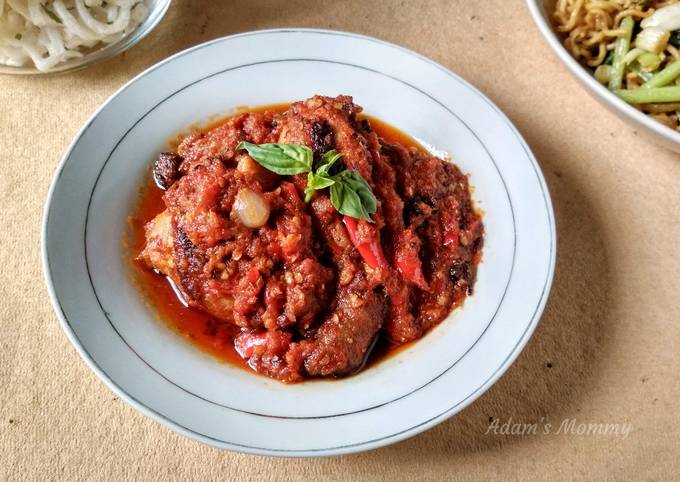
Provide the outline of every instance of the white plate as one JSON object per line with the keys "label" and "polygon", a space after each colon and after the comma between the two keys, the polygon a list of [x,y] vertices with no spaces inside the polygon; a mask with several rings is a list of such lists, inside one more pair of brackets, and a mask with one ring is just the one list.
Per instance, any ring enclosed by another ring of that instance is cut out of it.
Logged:
{"label": "white plate", "polygon": [[[82,129],[66,153],[51,186],[43,224],[43,262],[52,301],[66,333],[86,362],[111,389],[144,413],[180,433],[218,447],[250,453],[293,456],[331,455],[367,450],[413,436],[462,410],[499,378],[521,351],[537,324],[549,292],[555,261],[555,227],[549,194],[537,163],[513,125],[486,97],[450,71],[412,52],[371,38],[339,32],[308,30],[276,30],[246,33],[213,41],[182,52],[142,73],[108,100]],[[255,106],[303,99],[317,93],[329,95],[348,93],[370,114],[380,117],[430,146],[452,153],[456,162],[470,177],[476,203],[484,211],[485,243],[474,295],[432,332],[405,351],[353,377],[337,381],[317,381],[289,386],[213,360],[159,323],[130,282],[130,270],[121,241],[139,187],[153,158],[166,147],[168,137],[211,115],[245,105]]]}

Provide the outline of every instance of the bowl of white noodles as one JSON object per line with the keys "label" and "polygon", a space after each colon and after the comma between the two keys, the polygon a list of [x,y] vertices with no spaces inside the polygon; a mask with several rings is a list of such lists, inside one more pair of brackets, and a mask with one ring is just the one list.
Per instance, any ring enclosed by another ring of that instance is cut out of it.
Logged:
{"label": "bowl of white noodles", "polygon": [[138,42],[155,27],[167,11],[171,0],[0,0],[0,73],[21,74],[53,73],[79,69],[91,64],[117,55]]}

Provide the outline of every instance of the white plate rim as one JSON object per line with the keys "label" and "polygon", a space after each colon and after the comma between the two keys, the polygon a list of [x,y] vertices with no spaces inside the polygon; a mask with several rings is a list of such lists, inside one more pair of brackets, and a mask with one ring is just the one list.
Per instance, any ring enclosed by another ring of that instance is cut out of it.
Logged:
{"label": "white plate rim", "polygon": [[[367,450],[397,442],[415,435],[437,424],[462,410],[474,401],[501,377],[521,352],[536,327],[547,302],[554,275],[556,256],[556,227],[550,193],[539,165],[530,149],[516,128],[503,112],[479,90],[450,70],[422,55],[397,45],[371,37],[348,32],[319,29],[295,28],[283,28],[252,31],[219,38],[193,47],[175,54],[143,71],[121,87],[98,108],[78,132],[67,149],[54,174],[48,192],[43,215],[41,234],[41,255],[44,274],[50,300],[68,338],[89,367],[114,392],[141,412],[178,433],[214,446],[249,453],[279,456],[327,456]],[[112,380],[96,363],[71,328],[61,307],[52,281],[47,253],[47,223],[53,195],[67,161],[82,135],[111,101],[142,77],[179,57],[201,48],[233,38],[274,33],[297,33],[302,32],[350,37],[380,44],[400,51],[430,64],[456,80],[484,101],[511,130],[531,163],[544,197],[550,230],[550,257],[544,288],[533,316],[512,351],[486,381],[464,399],[446,411],[422,423],[401,432],[374,440],[330,449],[290,450],[264,449],[244,446],[215,439],[182,426],[133,398]]]}

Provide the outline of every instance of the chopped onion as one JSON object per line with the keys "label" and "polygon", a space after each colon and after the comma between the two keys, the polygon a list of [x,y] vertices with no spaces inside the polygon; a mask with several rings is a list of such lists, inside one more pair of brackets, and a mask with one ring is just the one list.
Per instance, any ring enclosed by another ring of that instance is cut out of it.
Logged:
{"label": "chopped onion", "polygon": [[680,3],[668,5],[657,10],[650,16],[642,20],[640,24],[643,29],[646,29],[652,27],[659,28],[666,31],[672,31],[680,29]]}
{"label": "chopped onion", "polygon": [[658,54],[664,50],[670,37],[670,32],[658,27],[648,27],[641,31],[635,38],[635,46],[640,49],[650,52]]}
{"label": "chopped onion", "polygon": [[643,49],[639,48],[635,48],[631,50],[624,56],[623,60],[626,65],[627,65],[634,61],[635,59],[645,52]]}
{"label": "chopped onion", "polygon": [[609,82],[611,77],[611,71],[612,69],[610,65],[602,64],[597,67],[594,73],[594,75],[597,81],[606,86]]}
{"label": "chopped onion", "polygon": [[237,171],[248,175],[255,176],[259,171],[259,166],[249,155],[245,154],[237,157]]}
{"label": "chopped onion", "polygon": [[647,52],[639,56],[637,59],[636,59],[641,68],[645,71],[650,72],[656,71],[659,67],[662,61],[662,59],[659,55]]}
{"label": "chopped onion", "polygon": [[270,208],[265,198],[260,193],[248,188],[241,188],[238,192],[233,205],[233,212],[240,222],[247,227],[252,228],[258,228],[266,224],[270,214]]}

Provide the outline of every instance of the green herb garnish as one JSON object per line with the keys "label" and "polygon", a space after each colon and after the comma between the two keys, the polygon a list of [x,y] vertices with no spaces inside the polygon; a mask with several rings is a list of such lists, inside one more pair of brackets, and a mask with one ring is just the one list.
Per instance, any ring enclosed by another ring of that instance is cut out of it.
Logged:
{"label": "green herb garnish", "polygon": [[343,170],[334,175],[330,175],[330,168],[342,157],[342,153],[332,150],[327,152],[323,155],[315,169],[313,167],[313,153],[311,149],[302,145],[284,144],[264,144],[258,145],[243,141],[237,145],[237,149],[245,149],[254,160],[267,169],[281,175],[291,175],[307,173],[307,186],[305,190],[305,203],[310,201],[314,191],[329,188],[331,202],[338,212],[351,217],[373,222],[370,216],[377,208],[377,201],[370,187],[366,181],[356,170]]}
{"label": "green herb garnish", "polygon": [[377,207],[377,201],[369,186],[364,179],[357,171],[349,170],[345,170],[332,177],[335,182],[330,187],[331,201],[334,206],[340,213],[345,214],[358,219],[366,220],[372,222],[370,214],[375,212]]}
{"label": "green herb garnish", "polygon": [[17,40],[21,40],[22,38],[22,34],[20,33],[16,33],[18,34],[15,34],[14,38]]}
{"label": "green herb garnish", "polygon": [[680,30],[676,30],[672,32],[671,33],[668,43],[676,47],[680,47]]}
{"label": "green herb garnish", "polygon": [[294,175],[312,171],[313,153],[311,149],[303,145],[283,144],[262,144],[258,145],[243,141],[240,141],[236,148],[239,149],[246,149],[251,157],[264,167],[280,175]]}
{"label": "green herb garnish", "polygon": [[62,23],[62,20],[51,10],[44,4],[40,4],[42,8],[49,17],[56,22],[60,24]]}
{"label": "green herb garnish", "polygon": [[604,62],[602,63],[605,65],[612,65],[613,63],[614,55],[614,51],[612,50],[610,50],[605,58]]}
{"label": "green herb garnish", "polygon": [[309,202],[315,190],[319,190],[334,185],[336,181],[330,176],[329,171],[333,164],[342,157],[342,154],[334,150],[332,150],[325,153],[318,164],[315,172],[309,172],[307,179],[307,187],[305,190],[305,202]]}

